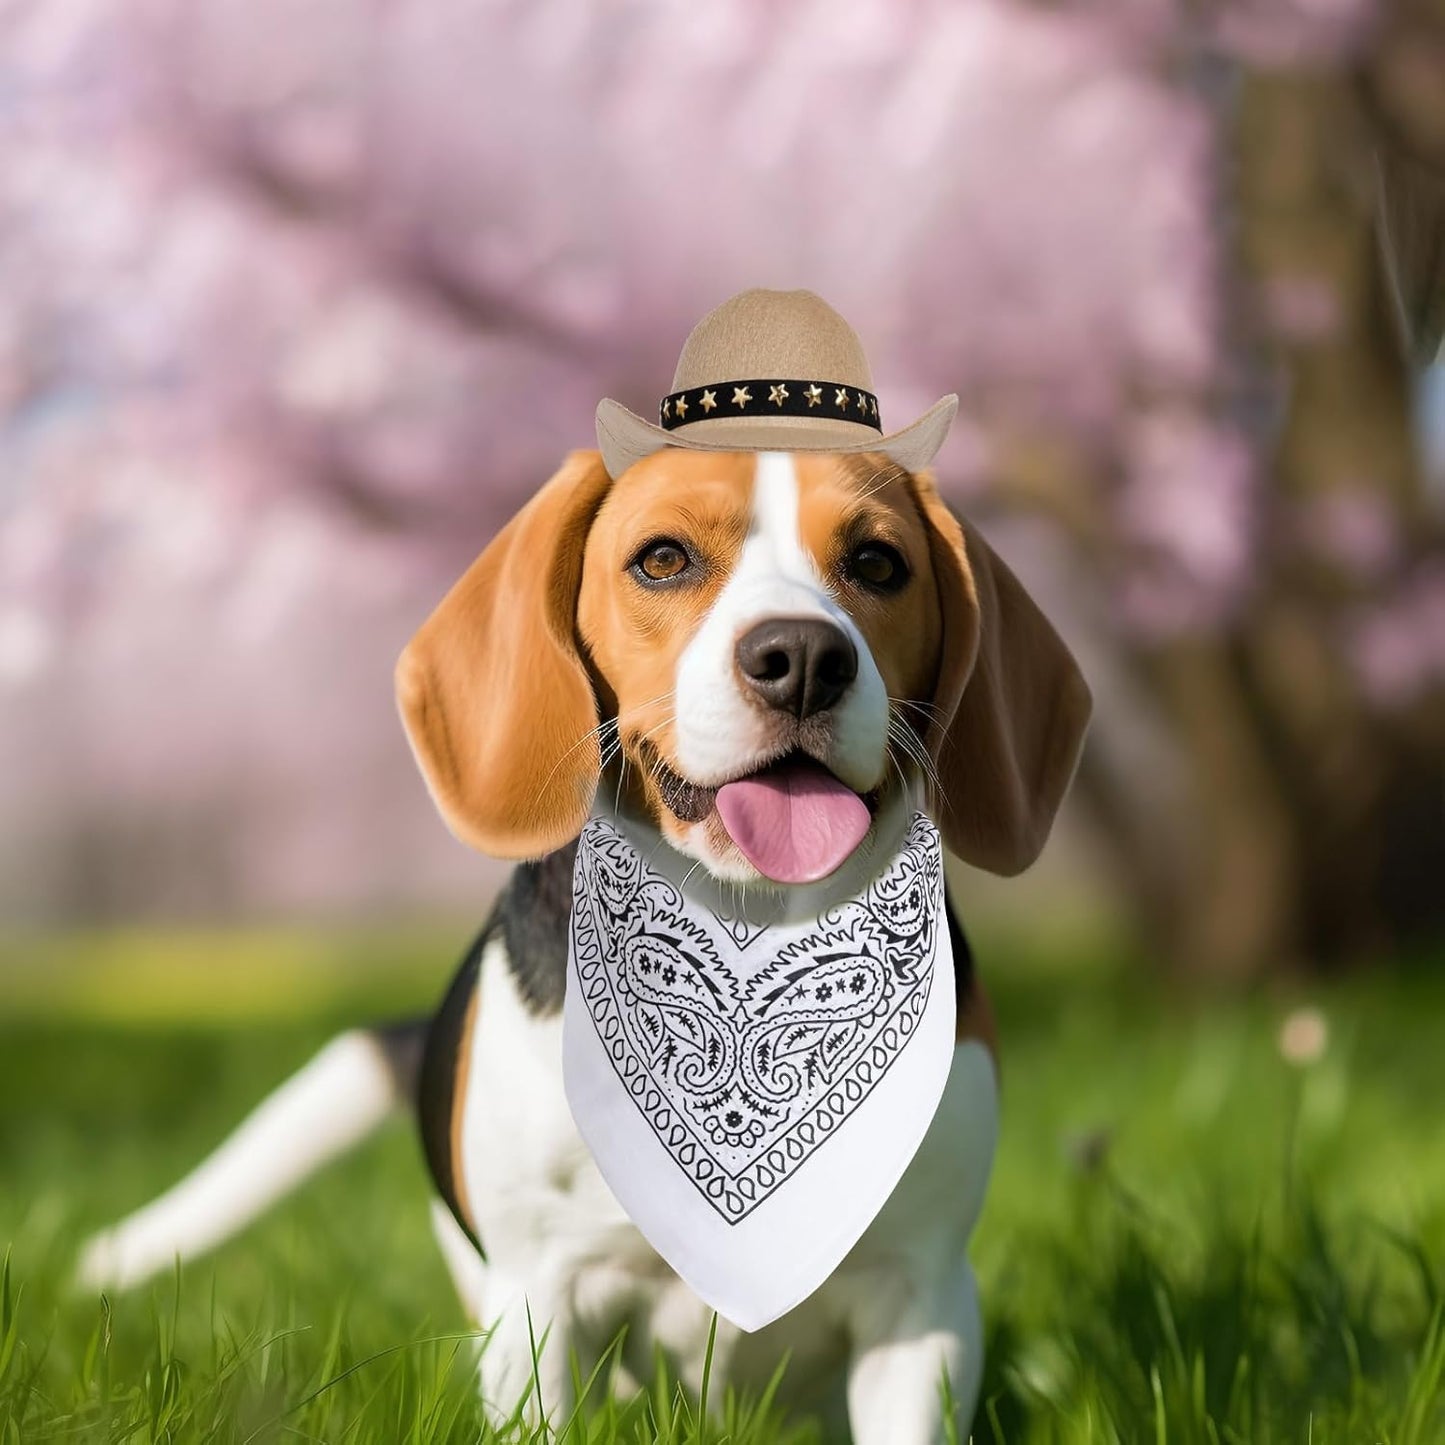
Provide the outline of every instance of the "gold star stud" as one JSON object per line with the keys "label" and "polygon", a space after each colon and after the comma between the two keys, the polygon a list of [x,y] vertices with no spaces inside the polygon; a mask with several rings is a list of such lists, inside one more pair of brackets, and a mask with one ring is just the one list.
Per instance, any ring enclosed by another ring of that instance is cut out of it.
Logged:
{"label": "gold star stud", "polygon": [[700,398],[700,404],[705,413],[708,413],[717,406],[715,394],[712,390],[704,390]]}
{"label": "gold star stud", "polygon": [[688,404],[684,396],[680,395],[677,399],[675,405],[675,411],[678,416],[685,418],[688,408]]}
{"label": "gold star stud", "polygon": [[774,404],[781,407],[789,394],[784,384],[780,383],[770,387],[769,401]]}
{"label": "gold star stud", "polygon": [[745,407],[752,399],[748,390],[744,387],[734,387],[732,399],[734,405],[740,408]]}
{"label": "gold star stud", "polygon": [[666,421],[670,416],[671,401],[669,397],[662,402],[661,412],[662,418]]}
{"label": "gold star stud", "polygon": [[804,392],[809,408],[819,405],[822,395],[822,390],[817,383],[812,383]]}
{"label": "gold star stud", "polygon": [[837,388],[835,396],[835,406],[844,411],[848,408],[849,402],[849,396],[846,388]]}

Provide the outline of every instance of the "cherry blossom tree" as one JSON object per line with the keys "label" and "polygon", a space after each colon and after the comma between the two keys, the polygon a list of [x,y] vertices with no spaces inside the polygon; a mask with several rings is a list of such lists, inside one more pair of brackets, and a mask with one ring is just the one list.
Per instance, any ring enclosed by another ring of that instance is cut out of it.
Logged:
{"label": "cherry blossom tree", "polygon": [[1445,322],[1445,9],[1435,0],[1129,0],[1108,7],[1001,0],[677,7],[654,0],[309,0],[4,0],[0,14],[0,580],[0,898],[12,916],[409,905],[475,896],[479,865],[445,840],[413,775],[389,702],[390,659],[451,578],[570,448],[587,444],[600,395],[650,411],[693,320],[744,285],[811,285],[851,318],[867,344],[890,426],[956,389],[964,407],[938,472],[1063,625],[1095,684],[1100,713],[1081,778],[1074,839],[1175,963],[1236,971],[1360,954],[1441,928],[1440,685],[1445,675],[1445,567],[1439,551],[1439,498],[1417,453],[1415,387]]}

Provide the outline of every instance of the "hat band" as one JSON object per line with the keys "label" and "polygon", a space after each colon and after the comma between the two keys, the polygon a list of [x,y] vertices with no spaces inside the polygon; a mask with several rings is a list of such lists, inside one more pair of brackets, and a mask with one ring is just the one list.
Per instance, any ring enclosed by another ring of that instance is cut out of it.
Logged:
{"label": "hat band", "polygon": [[709,419],[772,416],[812,417],[861,423],[883,433],[876,395],[861,388],[820,380],[774,378],[728,381],[675,392],[663,398],[659,410],[660,426],[667,430]]}

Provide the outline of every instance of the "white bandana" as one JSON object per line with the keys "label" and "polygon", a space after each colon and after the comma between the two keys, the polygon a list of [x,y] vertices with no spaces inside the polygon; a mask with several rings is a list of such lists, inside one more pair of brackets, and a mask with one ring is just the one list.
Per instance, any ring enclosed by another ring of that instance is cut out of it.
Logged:
{"label": "white bandana", "polygon": [[954,980],[938,832],[921,812],[912,819],[901,848],[883,870],[809,919],[763,922],[725,912],[726,893],[709,880],[709,907],[648,863],[612,821],[593,817],[581,835],[576,860],[564,1024],[564,1086],[575,1121],[609,1187],[646,1239],[703,1300],[744,1330],[757,1329],[804,1300],[834,1271],[892,1193],[932,1120],[951,1066],[955,1024]]}

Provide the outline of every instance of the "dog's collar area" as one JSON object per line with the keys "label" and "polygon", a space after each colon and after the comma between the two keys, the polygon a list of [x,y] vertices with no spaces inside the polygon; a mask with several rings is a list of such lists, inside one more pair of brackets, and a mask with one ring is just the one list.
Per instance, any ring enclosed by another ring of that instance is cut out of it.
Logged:
{"label": "dog's collar area", "polygon": [[848,421],[868,426],[882,435],[883,431],[876,394],[856,386],[822,379],[754,378],[717,382],[672,393],[663,398],[659,407],[659,424],[665,431],[707,420],[781,416]]}
{"label": "dog's collar area", "polygon": [[915,812],[849,895],[787,923],[758,923],[736,907],[704,901],[677,885],[659,856],[601,816],[584,827],[577,849],[563,1031],[564,1082],[573,1117],[605,1180],[641,1232],[702,1299],[744,1330],[755,1330],[793,1307],[830,1276],[890,1196],[932,1121],[951,1067],[956,1013],[939,835],[925,815]]}

